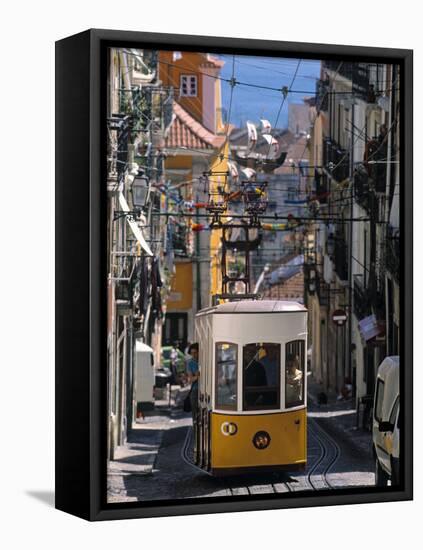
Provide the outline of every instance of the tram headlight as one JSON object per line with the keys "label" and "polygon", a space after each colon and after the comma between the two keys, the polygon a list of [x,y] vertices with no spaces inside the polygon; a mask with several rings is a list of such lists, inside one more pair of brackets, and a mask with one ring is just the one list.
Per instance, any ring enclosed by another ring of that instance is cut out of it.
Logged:
{"label": "tram headlight", "polygon": [[258,450],[262,450],[267,448],[270,445],[271,439],[270,435],[265,431],[259,431],[254,435],[253,440],[252,439],[254,445]]}
{"label": "tram headlight", "polygon": [[237,434],[238,428],[236,424],[232,422],[225,422],[221,424],[221,431],[223,435],[228,436],[232,436]]}

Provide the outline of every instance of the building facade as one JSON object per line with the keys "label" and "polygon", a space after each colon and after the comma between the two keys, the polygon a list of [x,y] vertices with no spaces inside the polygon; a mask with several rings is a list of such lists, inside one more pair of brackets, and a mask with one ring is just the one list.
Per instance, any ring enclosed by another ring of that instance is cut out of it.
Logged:
{"label": "building facade", "polygon": [[161,188],[165,181],[163,139],[171,118],[173,100],[171,90],[163,88],[158,80],[157,57],[154,52],[134,49],[109,49],[107,112],[108,141],[107,148],[107,272],[108,308],[107,340],[108,398],[108,419],[109,425],[108,458],[113,459],[116,448],[124,444],[138,411],[135,399],[134,350],[137,340],[153,347],[159,361],[162,321],[165,309],[169,267],[166,263],[165,235],[166,223],[158,214],[163,207]]}
{"label": "building facade", "polygon": [[[310,106],[312,124],[310,149],[314,174],[314,191],[319,201],[319,212],[331,219],[331,223],[317,222],[310,229],[314,236],[314,257],[311,262],[313,285],[306,284],[308,305],[312,322],[311,340],[312,344],[311,367],[316,380],[321,382],[325,391],[333,391],[340,395],[346,388],[351,388],[357,405],[373,394],[377,368],[384,356],[398,354],[399,299],[399,251],[398,247],[399,217],[399,153],[398,70],[396,66],[322,61],[321,78],[318,82],[315,104]],[[347,318],[345,323],[338,325],[333,321],[334,312],[344,312]]]}
{"label": "building facade", "polygon": [[182,347],[194,340],[194,319],[197,311],[211,304],[211,297],[216,285],[216,266],[211,265],[210,258],[218,250],[219,238],[204,225],[205,206],[209,199],[209,192],[216,186],[220,185],[224,175],[213,175],[217,172],[224,174],[227,170],[227,155],[225,151],[225,127],[221,118],[221,96],[219,74],[224,62],[208,54],[188,52],[161,52],[159,58],[159,74],[163,85],[174,89],[173,119],[165,140],[166,152],[166,171],[173,191],[167,208],[176,213],[181,206],[190,215],[183,218],[169,216],[169,230],[174,243],[175,271],[168,301],[163,343],[170,344],[177,342]]}

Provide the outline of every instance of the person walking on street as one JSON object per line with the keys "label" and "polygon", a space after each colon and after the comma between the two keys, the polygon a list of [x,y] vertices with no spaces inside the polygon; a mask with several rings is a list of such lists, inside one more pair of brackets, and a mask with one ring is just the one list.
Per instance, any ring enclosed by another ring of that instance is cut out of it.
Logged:
{"label": "person walking on street", "polygon": [[177,384],[178,382],[177,371],[178,351],[177,344],[175,341],[172,346],[170,353],[170,365],[172,374],[173,384]]}
{"label": "person walking on street", "polygon": [[190,397],[193,422],[194,429],[195,429],[197,420],[198,410],[198,385],[199,373],[198,356],[199,348],[198,343],[194,343],[189,346],[188,352],[191,357],[187,364],[187,370],[188,380],[191,385]]}

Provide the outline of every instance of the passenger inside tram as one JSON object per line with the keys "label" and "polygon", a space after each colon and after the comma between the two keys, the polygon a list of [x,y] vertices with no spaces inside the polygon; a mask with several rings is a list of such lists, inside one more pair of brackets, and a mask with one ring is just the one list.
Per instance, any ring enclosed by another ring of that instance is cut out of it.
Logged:
{"label": "passenger inside tram", "polygon": [[303,374],[299,367],[300,367],[300,361],[298,356],[292,354],[287,356],[286,363],[286,402],[287,406],[291,405],[298,401],[302,401]]}
{"label": "passenger inside tram", "polygon": [[279,345],[271,344],[249,344],[244,347],[244,407],[246,410],[251,409],[256,409],[279,408],[279,374],[280,356]]}

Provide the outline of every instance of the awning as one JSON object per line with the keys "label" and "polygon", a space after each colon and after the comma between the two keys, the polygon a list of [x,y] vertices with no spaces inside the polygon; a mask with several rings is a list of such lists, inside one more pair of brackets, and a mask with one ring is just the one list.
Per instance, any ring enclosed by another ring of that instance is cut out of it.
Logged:
{"label": "awning", "polygon": [[135,341],[135,351],[138,352],[145,352],[154,353],[154,350],[149,346],[139,339],[137,338]]}
{"label": "awning", "polygon": [[[144,238],[142,231],[138,225],[130,216],[126,216],[126,219],[134,235],[139,243],[141,247],[148,256],[154,256],[148,244]],[[122,210],[126,212],[130,212],[129,206],[122,192],[119,192],[119,202]]]}

